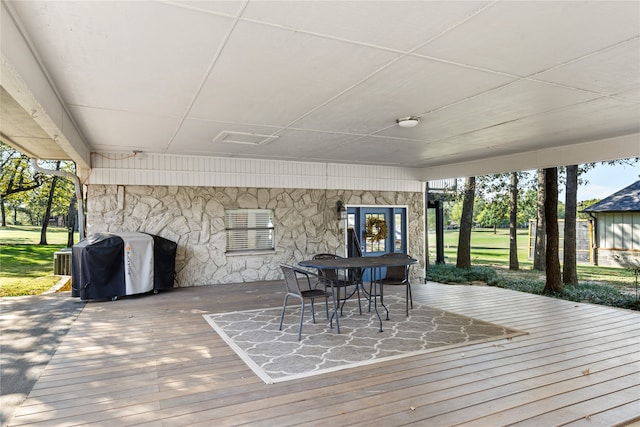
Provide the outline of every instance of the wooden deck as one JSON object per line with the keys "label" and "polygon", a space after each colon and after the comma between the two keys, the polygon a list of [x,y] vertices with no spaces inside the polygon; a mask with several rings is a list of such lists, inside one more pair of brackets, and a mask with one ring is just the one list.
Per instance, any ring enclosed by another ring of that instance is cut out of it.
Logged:
{"label": "wooden deck", "polygon": [[281,305],[282,283],[264,282],[179,289],[154,295],[128,297],[115,302],[88,302],[25,402],[17,409],[10,426],[35,425],[184,426],[261,425],[267,426],[308,425],[352,426],[376,424],[390,426],[414,424],[433,426],[497,426],[515,424],[538,426],[566,425],[603,426],[621,425],[640,419],[640,313],[587,304],[581,304],[488,287],[430,284],[413,286],[413,300],[530,333],[510,340],[477,344],[266,386],[206,323],[201,314]]}

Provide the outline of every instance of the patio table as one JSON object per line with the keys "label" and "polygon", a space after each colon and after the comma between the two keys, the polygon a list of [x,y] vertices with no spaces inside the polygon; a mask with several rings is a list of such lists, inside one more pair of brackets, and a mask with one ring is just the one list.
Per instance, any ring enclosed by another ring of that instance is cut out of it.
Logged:
{"label": "patio table", "polygon": [[[406,266],[415,264],[419,261],[413,258],[400,258],[375,256],[373,257],[352,257],[332,259],[305,260],[298,263],[302,267],[324,270],[346,270],[369,269],[371,272],[372,295],[362,286],[363,293],[373,299],[374,309],[380,324],[379,331],[383,332],[382,323],[382,319],[379,313],[377,305],[377,298],[378,294],[377,290],[378,280],[382,279],[382,269],[388,267]],[[335,307],[332,316],[336,317],[337,329],[339,333],[338,313]],[[381,302],[383,306],[388,313],[386,306]],[[334,294],[333,285],[332,283],[332,295]]]}

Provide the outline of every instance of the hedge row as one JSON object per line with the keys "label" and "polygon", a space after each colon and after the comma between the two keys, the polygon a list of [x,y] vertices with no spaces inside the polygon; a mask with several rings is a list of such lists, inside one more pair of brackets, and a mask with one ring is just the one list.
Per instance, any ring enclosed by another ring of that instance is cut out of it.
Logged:
{"label": "hedge row", "polygon": [[[428,267],[426,276],[428,280],[443,283],[469,284],[478,281],[484,282],[488,285],[529,293],[542,295],[545,284],[544,279],[499,275],[493,268],[485,266],[475,266],[463,269],[457,268],[453,265],[437,264]],[[564,285],[562,293],[546,295],[575,302],[584,302],[634,310],[640,310],[640,302],[637,295],[626,294],[611,286],[586,282],[578,285]]]}

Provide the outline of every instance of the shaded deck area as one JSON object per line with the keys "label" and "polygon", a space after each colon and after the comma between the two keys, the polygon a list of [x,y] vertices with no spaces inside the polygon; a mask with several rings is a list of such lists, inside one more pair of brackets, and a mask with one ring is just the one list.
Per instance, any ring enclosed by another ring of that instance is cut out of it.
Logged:
{"label": "shaded deck area", "polygon": [[92,424],[115,426],[308,425],[355,426],[376,424],[392,426],[415,423],[428,426],[569,425],[601,426],[624,425],[640,418],[640,313],[587,304],[576,303],[489,287],[445,285],[432,283],[412,285],[414,301],[528,332],[514,339],[474,344],[273,385],[264,384],[205,322],[202,314],[282,305],[282,282],[255,283],[188,288],[112,301],[87,303],[23,404],[16,411],[10,426],[47,425],[66,426]]}

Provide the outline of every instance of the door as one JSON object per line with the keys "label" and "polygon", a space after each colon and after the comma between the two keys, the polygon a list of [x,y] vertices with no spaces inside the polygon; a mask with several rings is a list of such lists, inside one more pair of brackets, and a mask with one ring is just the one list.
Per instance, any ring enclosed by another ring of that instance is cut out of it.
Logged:
{"label": "door", "polygon": [[[398,252],[403,253],[407,253],[407,241],[406,208],[402,207],[348,207],[347,214],[348,227],[353,229],[358,238],[363,256],[379,256],[388,253]],[[365,274],[364,281],[370,280],[368,274]]]}
{"label": "door", "polygon": [[407,237],[406,208],[402,207],[349,207],[347,213],[348,227],[354,230],[360,244],[363,256],[378,256],[387,253],[398,252],[403,253],[407,253]]}

